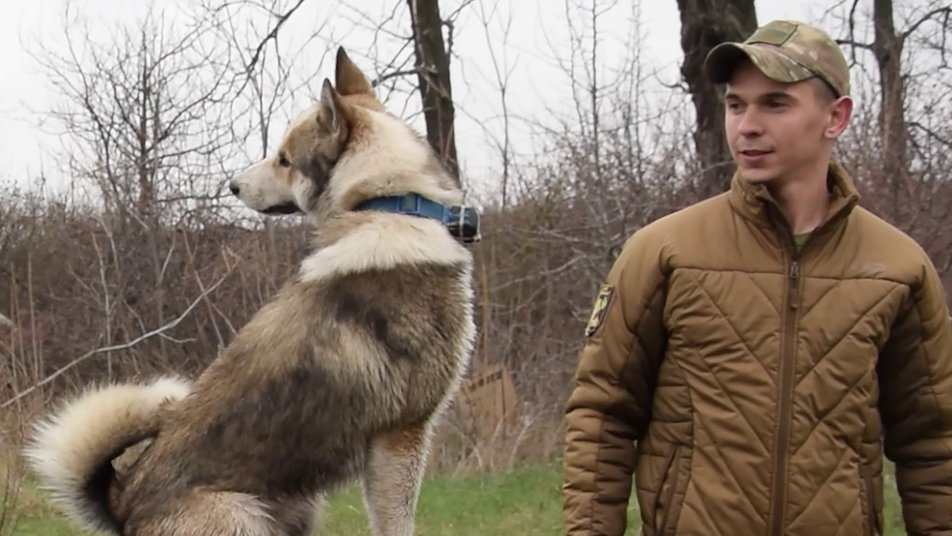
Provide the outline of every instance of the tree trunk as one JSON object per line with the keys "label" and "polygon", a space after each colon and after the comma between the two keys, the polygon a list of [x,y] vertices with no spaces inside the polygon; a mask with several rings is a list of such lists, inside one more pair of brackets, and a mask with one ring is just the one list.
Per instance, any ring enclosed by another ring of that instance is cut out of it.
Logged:
{"label": "tree trunk", "polygon": [[724,130],[724,112],[722,99],[716,87],[705,78],[703,71],[703,63],[709,51],[718,44],[727,41],[742,41],[757,29],[757,18],[753,0],[678,0],[681,22],[681,41],[684,58],[681,72],[690,92],[697,116],[697,124],[694,136],[695,147],[702,166],[702,194],[706,197],[719,193],[727,189],[733,168]]}
{"label": "tree trunk", "polygon": [[437,0],[407,0],[411,14],[416,63],[428,141],[437,152],[452,175],[458,180],[459,173],[454,133],[454,117],[455,113],[452,97],[449,63],[449,54],[444,44],[442,29],[443,22],[441,18]]}
{"label": "tree trunk", "polygon": [[893,18],[893,0],[874,0],[874,35],[873,52],[878,65],[882,100],[880,111],[879,123],[884,172],[891,191],[891,208],[893,221],[897,222],[901,215],[901,186],[907,171],[908,160],[907,147],[907,132],[903,108],[904,84],[901,72],[901,57],[904,42],[897,34]]}

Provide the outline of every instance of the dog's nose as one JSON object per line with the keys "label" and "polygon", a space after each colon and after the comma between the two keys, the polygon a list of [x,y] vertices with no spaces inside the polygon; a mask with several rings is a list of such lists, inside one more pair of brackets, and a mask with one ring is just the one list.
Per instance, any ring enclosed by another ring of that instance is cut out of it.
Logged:
{"label": "dog's nose", "polygon": [[229,184],[229,189],[233,195],[238,196],[240,192],[240,187],[235,181],[231,181]]}

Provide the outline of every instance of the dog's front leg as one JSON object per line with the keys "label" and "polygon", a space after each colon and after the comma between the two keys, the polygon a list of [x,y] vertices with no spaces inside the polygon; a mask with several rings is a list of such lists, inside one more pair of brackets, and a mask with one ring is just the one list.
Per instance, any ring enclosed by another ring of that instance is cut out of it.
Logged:
{"label": "dog's front leg", "polygon": [[425,470],[430,440],[430,424],[424,424],[392,431],[377,437],[373,442],[363,480],[364,501],[374,536],[413,536],[416,505]]}

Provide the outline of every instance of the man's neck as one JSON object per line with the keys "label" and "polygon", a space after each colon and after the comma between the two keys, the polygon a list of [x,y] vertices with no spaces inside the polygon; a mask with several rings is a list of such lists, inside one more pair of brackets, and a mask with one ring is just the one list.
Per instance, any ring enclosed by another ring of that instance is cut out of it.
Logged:
{"label": "man's neck", "polygon": [[775,200],[795,235],[811,232],[821,224],[829,209],[829,192],[827,186],[827,177],[828,165],[821,170],[812,171],[811,175],[816,175],[793,180],[787,180],[768,187],[771,195]]}

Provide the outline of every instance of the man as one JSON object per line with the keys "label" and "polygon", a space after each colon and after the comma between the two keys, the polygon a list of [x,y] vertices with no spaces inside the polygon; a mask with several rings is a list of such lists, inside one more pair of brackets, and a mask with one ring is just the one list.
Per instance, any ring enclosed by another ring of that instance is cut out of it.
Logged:
{"label": "man", "polygon": [[882,453],[894,461],[908,534],[952,534],[952,331],[941,283],[927,256],[912,239],[857,205],[857,194],[845,170],[830,162],[833,142],[844,131],[852,111],[847,64],[835,43],[822,31],[800,23],[777,20],[757,30],[747,41],[718,45],[707,58],[704,71],[714,83],[725,83],[726,132],[737,169],[730,191],[656,221],[632,235],[597,296],[568,408],[563,488],[566,531],[572,535],[622,535],[633,475],[645,535],[865,535],[882,533]]}

